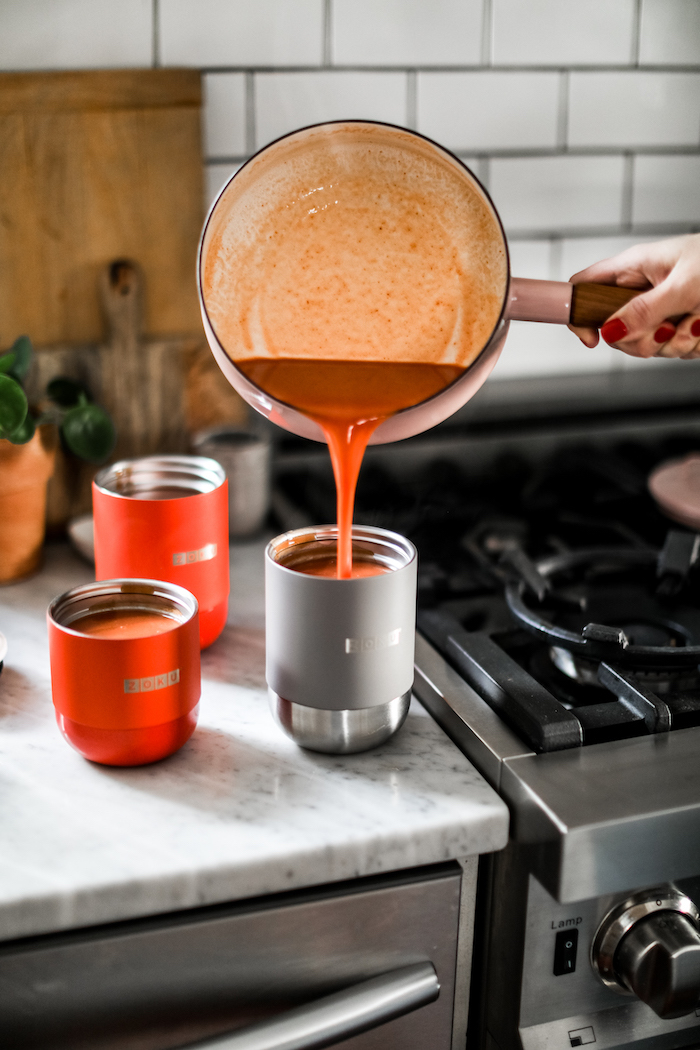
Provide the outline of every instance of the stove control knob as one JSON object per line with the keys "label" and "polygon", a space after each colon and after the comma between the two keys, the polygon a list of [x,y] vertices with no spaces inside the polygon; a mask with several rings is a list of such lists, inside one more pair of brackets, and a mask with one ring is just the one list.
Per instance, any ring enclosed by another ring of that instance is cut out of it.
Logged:
{"label": "stove control knob", "polygon": [[604,983],[622,994],[634,994],[664,1019],[679,1017],[694,1012],[700,998],[700,914],[691,900],[679,891],[668,887],[636,895],[615,908],[604,919],[595,936],[592,948],[592,964]]}
{"label": "stove control knob", "polygon": [[663,1018],[674,1018],[693,1012],[700,998],[700,934],[694,924],[680,913],[668,911],[639,920],[623,938],[615,955],[614,964],[619,977],[628,988]]}

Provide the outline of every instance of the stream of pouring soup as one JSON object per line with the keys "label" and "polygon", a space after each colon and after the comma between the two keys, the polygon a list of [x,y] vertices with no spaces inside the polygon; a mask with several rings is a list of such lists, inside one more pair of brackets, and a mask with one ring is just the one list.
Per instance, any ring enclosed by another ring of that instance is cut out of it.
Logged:
{"label": "stream of pouring soup", "polygon": [[499,318],[507,281],[507,266],[502,234],[491,208],[455,161],[428,142],[397,129],[358,123],[332,125],[296,133],[255,157],[232,181],[209,222],[204,243],[202,285],[207,312],[220,343],[239,369],[261,389],[319,423],[329,446],[337,485],[339,538],[338,577],[350,577],[352,563],[351,528],[356,483],[364,451],[373,431],[386,417],[431,397],[460,376],[485,346]]}

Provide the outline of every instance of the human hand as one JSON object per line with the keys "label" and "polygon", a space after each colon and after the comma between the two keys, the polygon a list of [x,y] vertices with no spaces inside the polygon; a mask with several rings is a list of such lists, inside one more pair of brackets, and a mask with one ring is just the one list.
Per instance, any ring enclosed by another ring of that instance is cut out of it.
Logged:
{"label": "human hand", "polygon": [[[634,246],[614,257],[596,263],[570,278],[572,283],[596,282],[646,290],[612,315],[601,328],[600,333],[605,341],[634,357],[700,358],[700,234],[692,234]],[[589,348],[598,344],[597,329],[569,326]],[[676,325],[668,318],[683,317]]]}

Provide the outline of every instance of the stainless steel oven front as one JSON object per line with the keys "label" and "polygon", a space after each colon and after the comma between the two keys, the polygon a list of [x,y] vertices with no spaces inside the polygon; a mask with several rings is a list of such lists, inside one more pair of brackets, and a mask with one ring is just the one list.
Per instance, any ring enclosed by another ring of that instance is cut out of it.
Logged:
{"label": "stainless steel oven front", "polygon": [[[366,878],[310,891],[296,891],[256,900],[6,943],[0,947],[0,1046],[14,1050],[158,1050],[195,1046],[203,1050],[286,1050],[341,1045],[348,1050],[448,1050],[452,1045],[462,881],[461,865],[451,862],[393,875]],[[473,909],[473,884],[468,904]]]}
{"label": "stainless steel oven front", "polygon": [[597,1050],[673,1050],[700,1047],[700,727],[539,754],[533,752],[420,634],[416,646],[417,671],[415,689],[422,702],[510,805],[512,838],[505,851],[481,860],[468,1050],[561,1050],[590,1045]]}

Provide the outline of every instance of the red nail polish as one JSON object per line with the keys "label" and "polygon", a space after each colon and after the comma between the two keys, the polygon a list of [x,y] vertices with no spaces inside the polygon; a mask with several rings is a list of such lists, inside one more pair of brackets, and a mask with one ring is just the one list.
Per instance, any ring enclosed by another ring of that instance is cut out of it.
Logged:
{"label": "red nail polish", "polygon": [[658,328],[654,335],[654,340],[658,345],[669,341],[675,333],[675,328],[669,325],[664,324]]}
{"label": "red nail polish", "polygon": [[691,327],[691,334],[696,337],[700,336],[700,319],[695,321],[694,321]]}
{"label": "red nail polish", "polygon": [[618,317],[608,321],[601,327],[600,332],[603,338],[608,344],[612,344],[625,337],[628,333],[627,325]]}

